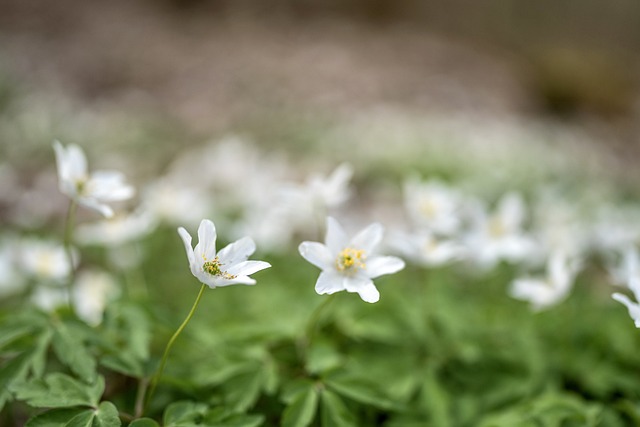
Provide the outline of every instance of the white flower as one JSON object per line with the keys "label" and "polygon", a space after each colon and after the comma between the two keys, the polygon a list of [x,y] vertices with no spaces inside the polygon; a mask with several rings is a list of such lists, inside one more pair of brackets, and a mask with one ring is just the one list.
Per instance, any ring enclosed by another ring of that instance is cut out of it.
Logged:
{"label": "white flower", "polygon": [[640,301],[640,278],[636,277],[631,277],[628,283],[629,288],[630,288],[634,295],[636,302],[632,302],[626,295],[619,293],[614,293],[612,296],[613,299],[625,305],[627,308],[630,316],[633,320],[636,328],[640,328],[640,304],[637,302]]}
{"label": "white flower", "polygon": [[525,217],[525,208],[523,199],[517,193],[509,193],[501,198],[494,213],[489,216],[482,206],[478,204],[472,213],[474,217],[474,227],[467,236],[466,243],[470,249],[470,253],[480,265],[486,268],[491,267],[501,260],[505,260],[513,262],[533,258],[539,256],[539,247],[532,238],[526,235],[522,227]]}
{"label": "white flower", "polygon": [[79,244],[89,245],[120,246],[126,243],[137,240],[151,233],[154,229],[157,222],[150,212],[141,210],[128,215],[118,215],[98,222],[83,224],[78,227],[75,234],[76,240]]}
{"label": "white flower", "polygon": [[97,211],[106,217],[113,217],[113,210],[105,202],[121,201],[131,198],[135,192],[133,188],[125,183],[124,175],[117,171],[96,171],[89,176],[86,158],[81,148],[73,144],[64,147],[59,141],[55,141],[53,145],[55,151],[58,173],[59,187],[60,191],[84,206]]}
{"label": "white flower", "polygon": [[[34,239],[25,239],[20,243],[19,262],[23,270],[29,275],[42,280],[50,280],[56,282],[60,282],[66,279],[71,271],[67,255],[63,246],[53,242]],[[78,254],[73,253],[74,257]]]}
{"label": "white flower", "polygon": [[543,279],[541,278],[520,278],[513,281],[510,290],[510,295],[514,298],[530,302],[533,310],[541,310],[562,301],[569,293],[581,264],[578,260],[569,258],[562,252],[558,251],[553,253],[549,258],[547,265],[547,277]]}
{"label": "white flower", "polygon": [[466,248],[452,240],[441,239],[437,238],[429,231],[423,231],[415,233],[399,232],[394,234],[389,240],[389,245],[401,254],[419,264],[429,267],[443,265],[449,262],[461,259],[466,255]]}
{"label": "white flower", "polygon": [[189,187],[174,181],[171,177],[165,177],[155,181],[146,187],[142,193],[142,201],[143,209],[152,213],[154,217],[162,221],[166,221],[173,224],[197,224],[199,220],[210,212],[209,199],[204,190],[198,187]]}
{"label": "white flower", "polygon": [[106,306],[109,301],[114,299],[119,295],[120,291],[113,277],[107,273],[96,271],[85,271],[80,274],[76,281],[73,291],[73,304],[79,318],[91,325],[97,325],[101,323],[104,311]]}
{"label": "white flower", "polygon": [[192,239],[190,234],[182,227],[178,227],[178,232],[184,243],[191,271],[196,278],[211,288],[236,284],[254,285],[257,281],[247,276],[271,266],[268,262],[261,261],[247,260],[250,255],[254,253],[256,247],[254,242],[250,237],[245,237],[230,244],[216,253],[216,240],[217,236],[215,227],[212,221],[203,218],[198,229],[198,243],[193,249],[191,243]]}
{"label": "white flower", "polygon": [[632,245],[628,245],[624,250],[620,264],[616,265],[612,264],[608,266],[609,274],[614,284],[624,286],[628,285],[633,280],[640,280],[640,255],[636,247]]}
{"label": "white flower", "polygon": [[461,198],[459,194],[444,184],[437,181],[421,182],[416,179],[411,179],[405,183],[404,192],[405,207],[412,220],[417,224],[426,227],[431,231],[438,234],[451,234],[456,232],[460,225],[460,210]]}
{"label": "white flower", "polygon": [[373,252],[381,240],[384,230],[382,225],[378,223],[372,224],[361,231],[349,240],[340,224],[333,217],[328,217],[325,243],[304,241],[299,246],[299,252],[308,261],[322,270],[314,288],[318,294],[332,294],[343,290],[358,293],[363,300],[370,303],[378,302],[380,295],[372,280],[382,275],[394,273],[404,268],[405,264],[400,258],[389,256],[374,256]]}

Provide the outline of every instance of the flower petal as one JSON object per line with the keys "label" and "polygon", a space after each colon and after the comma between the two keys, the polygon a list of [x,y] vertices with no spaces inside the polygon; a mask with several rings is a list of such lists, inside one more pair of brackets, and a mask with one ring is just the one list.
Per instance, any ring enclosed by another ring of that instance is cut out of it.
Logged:
{"label": "flower petal", "polygon": [[88,208],[96,211],[103,215],[106,218],[111,218],[114,216],[114,212],[112,208],[105,204],[101,203],[95,199],[91,198],[86,198],[82,197],[77,199],[79,204]]}
{"label": "flower petal", "polygon": [[272,266],[268,263],[263,261],[251,260],[249,261],[244,261],[236,264],[227,269],[226,272],[231,275],[238,276],[247,276]]}
{"label": "flower petal", "polygon": [[614,293],[612,296],[613,299],[623,304],[627,307],[629,315],[633,319],[635,324],[637,328],[640,328],[640,305],[631,301],[626,295],[618,293]]}
{"label": "flower petal", "polygon": [[337,254],[345,248],[348,242],[348,240],[343,228],[333,217],[327,217],[327,227],[325,241],[326,245],[333,254]]}
{"label": "flower petal", "polygon": [[195,264],[195,258],[194,251],[191,245],[192,239],[191,235],[183,227],[179,227],[178,232],[184,244],[190,268],[193,274],[195,274],[194,270]]}
{"label": "flower petal", "polygon": [[384,231],[384,227],[379,223],[373,223],[358,233],[355,237],[351,239],[350,245],[355,248],[364,250],[367,253],[372,252],[382,239]]}
{"label": "flower petal", "polygon": [[324,294],[332,294],[344,290],[343,283],[343,277],[335,273],[328,271],[323,271],[319,276],[316,283],[315,288],[316,292],[321,295]]}
{"label": "flower petal", "polygon": [[379,292],[372,281],[368,278],[359,276],[353,277],[344,277],[343,282],[345,288],[348,292],[352,292],[358,293],[362,300],[369,303],[374,303],[379,301],[380,296]]}
{"label": "flower petal", "polygon": [[372,279],[383,275],[395,273],[401,270],[405,267],[405,262],[400,258],[392,256],[379,256],[367,260],[365,270],[368,277]]}
{"label": "flower petal", "polygon": [[207,260],[212,260],[216,254],[216,247],[215,249],[217,235],[214,223],[207,219],[203,219],[198,229],[198,237],[199,241],[194,250],[196,258],[203,258]]}
{"label": "flower petal", "polygon": [[233,279],[226,279],[219,277],[215,277],[215,287],[222,287],[236,284],[251,285],[256,285],[256,280],[249,277],[245,275],[241,275]]}
{"label": "flower petal", "polygon": [[299,245],[299,252],[303,258],[312,264],[323,270],[331,267],[334,261],[334,257],[328,247],[321,243],[305,241]]}
{"label": "flower petal", "polygon": [[219,251],[218,255],[220,262],[224,265],[231,266],[240,262],[247,260],[249,256],[255,252],[256,248],[255,242],[249,237],[244,237],[228,245]]}

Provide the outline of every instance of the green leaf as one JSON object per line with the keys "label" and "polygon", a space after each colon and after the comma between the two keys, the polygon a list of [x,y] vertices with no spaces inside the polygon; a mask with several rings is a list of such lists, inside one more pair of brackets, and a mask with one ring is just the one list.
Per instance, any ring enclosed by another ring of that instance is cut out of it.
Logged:
{"label": "green leaf", "polygon": [[129,427],[160,427],[160,426],[155,420],[148,418],[142,418],[135,420],[129,424]]}
{"label": "green leaf", "polygon": [[315,416],[318,402],[318,392],[315,386],[313,386],[308,388],[305,392],[299,394],[285,410],[283,414],[282,425],[284,427],[305,427],[311,424]]}
{"label": "green leaf", "polygon": [[127,348],[136,359],[142,361],[146,361],[149,357],[149,346],[152,338],[151,329],[151,324],[147,315],[143,310],[136,306],[132,305],[125,305],[122,309],[122,318],[128,335],[126,336],[127,344]]}
{"label": "green leaf", "polygon": [[64,427],[92,427],[94,418],[94,410],[84,410],[69,421]]}
{"label": "green leaf", "polygon": [[259,397],[265,381],[265,377],[264,372],[258,364],[254,370],[240,374],[227,381],[224,386],[225,394],[225,400],[231,407],[233,411],[240,412],[245,411],[255,403]]}
{"label": "green leaf", "polygon": [[398,405],[391,401],[382,393],[378,389],[376,385],[358,378],[335,377],[326,379],[326,384],[332,389],[339,394],[360,403],[383,409],[397,409]]}
{"label": "green leaf", "polygon": [[173,403],[167,407],[164,413],[163,420],[165,427],[175,426],[192,423],[194,424],[200,420],[204,416],[208,409],[208,405],[189,401],[181,401]]}
{"label": "green leaf", "polygon": [[0,350],[14,341],[31,333],[34,329],[34,327],[29,325],[18,326],[10,325],[6,325],[0,329]]}
{"label": "green leaf", "polygon": [[73,408],[58,408],[56,409],[50,410],[37,415],[26,422],[25,427],[63,427],[72,419],[79,414],[85,412],[85,409]]}
{"label": "green leaf", "polygon": [[89,406],[97,406],[99,400],[104,390],[104,378],[100,376],[92,386],[78,381],[73,378],[61,373],[53,373],[46,376],[44,380],[36,379],[31,381],[19,383],[12,386],[12,391],[16,394],[16,398],[24,401],[31,406],[36,407],[61,407],[80,406],[84,405]]}
{"label": "green leaf", "polygon": [[73,334],[65,324],[61,324],[55,329],[53,344],[53,348],[59,360],[67,366],[76,374],[86,382],[92,382],[96,374],[96,362],[85,346],[82,340],[78,338],[76,334]]}
{"label": "green leaf", "polygon": [[341,398],[330,390],[324,389],[321,393],[321,419],[323,427],[345,427],[356,426],[357,423],[352,413],[350,413]]}
{"label": "green leaf", "polygon": [[120,420],[118,411],[115,405],[111,402],[105,401],[100,404],[98,408],[95,412],[95,417],[93,427],[118,427],[122,425]]}
{"label": "green leaf", "polygon": [[203,426],[212,427],[257,427],[262,425],[264,421],[264,416],[260,415],[233,415],[222,420],[217,422],[209,422],[203,423]]}

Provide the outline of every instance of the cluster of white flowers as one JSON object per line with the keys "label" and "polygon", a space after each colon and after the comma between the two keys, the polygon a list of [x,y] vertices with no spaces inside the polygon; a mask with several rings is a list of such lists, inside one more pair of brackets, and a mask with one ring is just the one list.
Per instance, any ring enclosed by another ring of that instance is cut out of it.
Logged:
{"label": "cluster of white flowers", "polygon": [[[102,214],[103,220],[78,225],[74,234],[74,244],[108,247],[111,261],[124,271],[136,267],[142,256],[136,242],[155,231],[160,223],[193,227],[199,222],[197,246],[191,247],[191,235],[181,226],[177,229],[186,249],[190,270],[200,282],[212,288],[236,284],[256,284],[250,275],[270,267],[269,263],[247,259],[256,251],[256,242],[267,251],[285,250],[303,239],[297,248],[303,258],[322,270],[315,284],[317,294],[332,294],[343,290],[357,294],[366,302],[375,303],[381,296],[372,279],[400,271],[406,265],[400,257],[379,255],[378,248],[384,248],[426,269],[452,263],[483,272],[503,262],[520,266],[525,273],[510,283],[508,295],[530,303],[532,310],[543,310],[567,298],[588,254],[625,252],[621,262],[611,267],[613,281],[626,286],[640,299],[640,260],[634,245],[640,235],[637,209],[601,209],[590,224],[574,205],[552,191],[543,191],[533,198],[531,211],[521,193],[508,190],[492,204],[449,183],[412,176],[404,183],[402,208],[388,218],[392,229],[385,240],[383,224],[375,222],[349,238],[335,217],[342,216],[345,224],[361,222],[364,204],[369,213],[377,211],[370,205],[360,203],[358,213],[344,205],[354,194],[351,182],[355,168],[345,162],[326,175],[314,174],[300,180],[282,155],[262,156],[254,146],[238,138],[231,138],[185,153],[174,160],[165,175],[142,189],[137,209],[115,213],[109,203],[130,200],[136,192],[119,171],[99,171],[90,173],[81,147],[54,142],[59,189],[75,203]],[[37,287],[31,299],[39,305],[50,308],[70,299],[80,315],[92,324],[98,323],[106,302],[119,293],[114,279],[103,273],[72,274],[79,264],[78,249],[72,249],[74,262],[71,266],[62,245],[48,241],[13,237],[0,243],[0,294],[21,293],[29,277],[48,285]],[[216,252],[217,231],[212,221],[204,219],[215,216],[228,232],[225,238],[238,240]],[[618,292],[613,298],[627,306],[633,319],[640,325],[640,306]],[[325,231],[325,244],[307,240]],[[202,169],[211,171],[195,181],[193,171]],[[74,279],[74,286],[65,289],[60,284]]]}

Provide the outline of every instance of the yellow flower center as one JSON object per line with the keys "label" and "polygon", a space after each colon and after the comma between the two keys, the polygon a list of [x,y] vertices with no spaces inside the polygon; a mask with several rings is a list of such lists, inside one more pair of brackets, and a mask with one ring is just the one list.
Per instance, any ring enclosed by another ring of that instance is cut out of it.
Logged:
{"label": "yellow flower center", "polygon": [[507,234],[507,230],[503,221],[499,217],[491,218],[488,225],[489,233],[492,237],[497,238],[503,237]]}
{"label": "yellow flower center", "polygon": [[366,261],[366,255],[364,250],[350,248],[346,248],[340,252],[336,260],[336,267],[339,271],[348,272],[354,272],[360,269],[366,268],[365,259]]}
{"label": "yellow flower center", "polygon": [[202,268],[206,272],[211,275],[215,276],[219,276],[226,279],[233,279],[237,277],[236,275],[232,275],[221,269],[222,264],[220,262],[218,257],[216,256],[213,260],[209,261],[205,261]]}

